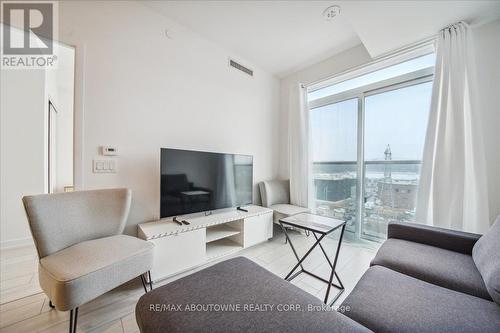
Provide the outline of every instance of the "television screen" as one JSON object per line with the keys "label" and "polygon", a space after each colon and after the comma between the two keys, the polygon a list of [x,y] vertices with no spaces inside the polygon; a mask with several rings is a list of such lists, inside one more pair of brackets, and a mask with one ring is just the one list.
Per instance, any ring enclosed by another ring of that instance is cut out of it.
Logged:
{"label": "television screen", "polygon": [[253,179],[253,156],[162,148],[160,168],[161,172],[161,193],[160,214],[162,218],[167,217],[231,207],[241,206],[252,203]]}

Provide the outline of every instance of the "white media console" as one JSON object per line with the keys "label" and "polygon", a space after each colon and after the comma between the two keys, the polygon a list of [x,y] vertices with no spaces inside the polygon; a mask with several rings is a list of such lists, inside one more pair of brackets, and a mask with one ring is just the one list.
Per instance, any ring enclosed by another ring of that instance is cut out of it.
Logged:
{"label": "white media console", "polygon": [[155,246],[153,268],[151,272],[153,281],[157,281],[206,263],[210,261],[236,252],[248,247],[265,241],[273,236],[273,210],[255,205],[242,207],[249,212],[239,211],[234,208],[230,209],[213,210],[209,216],[202,213],[184,215],[178,219],[189,221],[189,225],[179,225],[170,218],[166,218],[151,222],[138,225],[138,234],[140,238],[152,242]]}

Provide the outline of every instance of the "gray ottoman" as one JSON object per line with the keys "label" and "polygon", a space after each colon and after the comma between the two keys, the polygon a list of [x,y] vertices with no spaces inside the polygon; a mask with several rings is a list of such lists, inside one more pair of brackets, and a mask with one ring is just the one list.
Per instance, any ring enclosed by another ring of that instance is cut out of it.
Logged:
{"label": "gray ottoman", "polygon": [[238,257],[217,264],[158,288],[142,296],[136,307],[136,319],[142,333],[165,332],[306,332],[372,332],[339,312],[324,307],[322,302],[299,288],[273,274],[246,258]]}

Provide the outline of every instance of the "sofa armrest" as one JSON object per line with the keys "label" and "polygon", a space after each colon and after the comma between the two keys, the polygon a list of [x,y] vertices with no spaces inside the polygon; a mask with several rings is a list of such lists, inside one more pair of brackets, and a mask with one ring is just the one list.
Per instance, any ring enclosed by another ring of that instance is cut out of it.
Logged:
{"label": "sofa armrest", "polygon": [[429,245],[457,252],[468,254],[472,254],[472,248],[481,235],[477,234],[453,230],[420,224],[401,222],[391,222],[388,226],[388,238],[395,238]]}

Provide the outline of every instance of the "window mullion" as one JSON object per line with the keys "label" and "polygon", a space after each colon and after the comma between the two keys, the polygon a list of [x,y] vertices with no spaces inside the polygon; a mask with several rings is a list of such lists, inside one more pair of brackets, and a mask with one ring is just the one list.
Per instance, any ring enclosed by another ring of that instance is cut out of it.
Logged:
{"label": "window mullion", "polygon": [[357,216],[356,222],[357,224],[355,229],[356,231],[356,238],[359,239],[361,235],[361,225],[363,217],[364,198],[364,181],[365,177],[364,170],[364,113],[365,115],[364,106],[364,93],[358,94],[358,109],[357,140],[357,186],[356,201],[357,210],[356,208]]}

